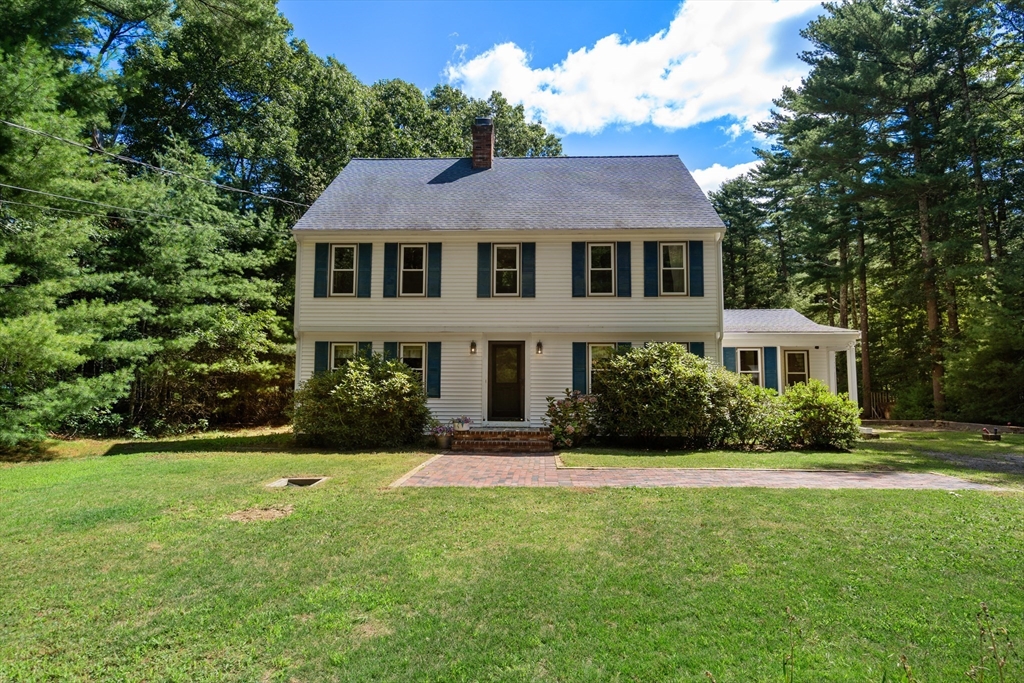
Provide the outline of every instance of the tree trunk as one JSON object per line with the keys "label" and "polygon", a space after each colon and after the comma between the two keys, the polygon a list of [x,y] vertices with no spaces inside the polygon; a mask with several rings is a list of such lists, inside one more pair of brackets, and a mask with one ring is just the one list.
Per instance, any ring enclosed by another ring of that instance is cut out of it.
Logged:
{"label": "tree trunk", "polygon": [[[969,142],[975,198],[975,212],[979,230],[984,262],[989,265],[992,261],[992,255],[987,220],[985,215],[987,203],[977,137],[972,129],[969,136]],[[957,54],[957,67],[964,106],[964,113],[969,126],[973,121],[970,92],[963,63],[963,52],[958,47]]]}
{"label": "tree trunk", "polygon": [[844,240],[840,243],[839,252],[839,268],[840,280],[839,303],[839,326],[843,328],[849,328],[848,310],[849,292],[847,276],[846,278],[848,263],[848,243]]}
{"label": "tree trunk", "polygon": [[863,224],[858,220],[858,240],[857,244],[858,252],[859,308],[859,327],[861,335],[861,348],[862,398],[862,406],[866,412],[869,405],[869,399],[872,389],[869,341],[869,328],[867,290],[867,282],[865,248],[865,238]]}
{"label": "tree trunk", "polygon": [[947,297],[947,317],[950,334],[955,337],[959,336],[960,332],[958,316],[957,291],[955,283],[951,280],[946,282],[945,286]]}
{"label": "tree trunk", "polygon": [[922,190],[918,196],[918,207],[922,262],[924,273],[923,284],[927,319],[930,355],[932,360],[931,373],[933,393],[933,404],[935,419],[941,419],[944,409],[943,377],[944,373],[938,300],[935,273],[935,261],[931,245],[928,197]]}
{"label": "tree trunk", "polygon": [[831,280],[827,280],[826,283],[827,307],[828,323],[830,327],[835,327],[835,303],[832,284]]}

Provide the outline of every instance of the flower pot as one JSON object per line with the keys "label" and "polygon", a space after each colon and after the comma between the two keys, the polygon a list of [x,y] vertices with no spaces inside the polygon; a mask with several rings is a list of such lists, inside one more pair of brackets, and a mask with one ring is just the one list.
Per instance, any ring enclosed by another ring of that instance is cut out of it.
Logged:
{"label": "flower pot", "polygon": [[452,437],[446,434],[444,435],[436,435],[436,440],[438,448],[445,450],[450,449]]}
{"label": "flower pot", "polygon": [[470,428],[470,424],[455,422],[453,425],[455,431],[468,431]]}

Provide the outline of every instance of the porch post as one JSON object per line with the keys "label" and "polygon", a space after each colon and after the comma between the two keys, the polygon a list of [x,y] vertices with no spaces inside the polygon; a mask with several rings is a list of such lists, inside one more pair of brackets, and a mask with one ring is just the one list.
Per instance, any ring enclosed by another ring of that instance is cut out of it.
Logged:
{"label": "porch post", "polygon": [[856,342],[850,342],[847,348],[846,355],[849,394],[849,398],[855,403],[859,405],[857,378],[856,353]]}
{"label": "porch post", "polygon": [[836,351],[833,349],[828,349],[827,352],[827,381],[830,392],[836,395],[837,391],[836,358]]}

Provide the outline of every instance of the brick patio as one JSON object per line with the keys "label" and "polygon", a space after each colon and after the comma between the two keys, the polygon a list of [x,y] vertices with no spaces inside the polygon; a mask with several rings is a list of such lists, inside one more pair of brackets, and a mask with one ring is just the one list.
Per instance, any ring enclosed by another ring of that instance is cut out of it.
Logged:
{"label": "brick patio", "polygon": [[726,487],[903,489],[974,490],[998,490],[994,487],[943,475],[927,473],[733,469],[634,468],[575,468],[559,467],[554,455],[518,454],[488,455],[444,454],[433,458],[393,483],[391,487],[556,487]]}

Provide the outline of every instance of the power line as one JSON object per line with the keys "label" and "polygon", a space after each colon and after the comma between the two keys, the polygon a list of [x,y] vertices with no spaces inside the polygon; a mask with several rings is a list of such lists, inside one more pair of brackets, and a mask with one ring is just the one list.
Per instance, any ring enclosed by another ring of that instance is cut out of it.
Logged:
{"label": "power line", "polygon": [[135,164],[156,172],[185,178],[213,186],[222,190],[245,194],[250,196],[305,208],[309,208],[309,205],[262,194],[247,190],[233,187],[181,172],[167,169],[128,157],[110,152],[49,133],[30,128],[23,125],[0,119],[1,123],[17,129],[69,144],[93,152],[100,153],[123,162]]}
{"label": "power line", "polygon": [[[138,209],[129,208],[105,203],[82,199],[36,190],[0,183],[1,187],[47,196],[60,199],[88,204],[123,211],[135,212],[157,217],[165,218],[176,221],[181,221],[180,217],[172,216],[165,214]],[[190,222],[186,219],[186,223]]]}
{"label": "power line", "polygon": [[[0,205],[5,204],[10,204],[45,210],[57,211],[79,215],[110,219],[110,215],[90,212],[85,212],[43,205],[0,198]],[[128,216],[120,216],[117,220],[140,221],[144,219]]]}

